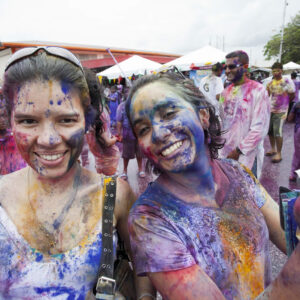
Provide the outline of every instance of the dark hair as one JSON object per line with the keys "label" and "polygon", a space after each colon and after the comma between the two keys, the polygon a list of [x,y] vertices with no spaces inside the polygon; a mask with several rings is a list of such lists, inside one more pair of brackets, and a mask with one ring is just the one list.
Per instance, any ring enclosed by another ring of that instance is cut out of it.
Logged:
{"label": "dark hair", "polygon": [[130,91],[128,97],[126,101],[126,111],[128,118],[131,124],[130,113],[130,107],[132,98],[137,91],[144,86],[154,82],[160,81],[165,83],[171,87],[175,88],[178,94],[186,101],[192,104],[196,112],[200,106],[208,107],[209,115],[209,122],[210,124],[208,129],[204,130],[205,135],[207,144],[212,158],[218,158],[218,150],[222,148],[225,142],[222,136],[221,124],[218,118],[215,113],[215,108],[205,99],[203,95],[200,91],[194,84],[192,80],[184,78],[178,73],[159,73],[154,75],[147,75],[140,78],[135,82]]}
{"label": "dark hair", "polygon": [[292,72],[291,74],[291,78],[294,79],[296,79],[297,75],[297,73],[296,72]]}
{"label": "dark hair", "polygon": [[21,86],[28,82],[39,80],[51,80],[63,81],[67,86],[78,91],[85,113],[85,118],[89,111],[90,101],[88,87],[83,72],[79,67],[64,59],[48,54],[44,51],[39,51],[34,55],[27,57],[16,62],[8,68],[4,75],[4,79],[3,92],[4,96],[7,100],[7,109],[9,117],[10,117],[13,106],[14,95]]}
{"label": "dark hair", "polygon": [[216,64],[212,66],[212,71],[215,72],[222,70],[223,68],[222,64],[218,62],[217,64],[216,62]]}
{"label": "dark hair", "polygon": [[240,61],[243,65],[248,64],[249,64],[249,57],[247,53],[245,51],[241,50],[239,50],[231,52],[226,55],[226,59],[231,58],[238,57],[239,59],[239,63]]}
{"label": "dark hair", "polygon": [[271,68],[272,70],[275,69],[279,69],[283,70],[283,66],[282,63],[281,63],[277,61],[277,62],[274,63]]}
{"label": "dark hair", "polygon": [[84,69],[85,77],[88,85],[91,103],[91,107],[93,108],[93,113],[91,125],[93,129],[94,128],[97,141],[102,145],[105,145],[100,137],[100,136],[103,131],[103,123],[100,117],[101,114],[105,105],[105,101],[102,90],[102,86],[100,84],[99,80],[96,75],[96,73],[89,69],[85,68]]}

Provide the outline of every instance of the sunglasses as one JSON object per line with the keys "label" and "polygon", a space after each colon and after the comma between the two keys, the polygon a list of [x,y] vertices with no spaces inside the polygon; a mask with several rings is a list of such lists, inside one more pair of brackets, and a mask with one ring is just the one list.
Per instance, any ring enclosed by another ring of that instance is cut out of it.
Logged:
{"label": "sunglasses", "polygon": [[224,65],[224,70],[228,69],[227,68],[231,70],[232,70],[241,66],[244,66],[241,64],[232,64],[228,65]]}
{"label": "sunglasses", "polygon": [[28,47],[21,49],[13,54],[9,59],[6,65],[5,70],[6,72],[10,66],[19,61],[23,59],[37,54],[41,50],[46,52],[47,54],[61,58],[66,60],[80,68],[84,73],[83,68],[80,62],[74,54],[67,50],[63,48],[54,46],[41,46],[37,47]]}

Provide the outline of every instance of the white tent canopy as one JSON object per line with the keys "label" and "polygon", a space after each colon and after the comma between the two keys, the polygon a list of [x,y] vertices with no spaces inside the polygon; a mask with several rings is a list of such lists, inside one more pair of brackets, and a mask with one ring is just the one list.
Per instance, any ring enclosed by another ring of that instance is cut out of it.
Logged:
{"label": "white tent canopy", "polygon": [[[129,77],[133,75],[133,74],[137,75],[142,74],[143,76],[146,72],[148,74],[152,71],[157,69],[162,66],[161,65],[161,64],[137,55],[135,55],[119,63],[119,65],[124,73],[126,77]],[[120,77],[124,77],[124,75],[122,74],[118,65],[115,65],[97,74],[99,76],[105,76],[109,79],[114,79]]]}
{"label": "white tent canopy", "polygon": [[290,62],[288,63],[283,65],[283,69],[286,70],[293,70],[300,69],[300,65],[296,63],[292,62]]}
{"label": "white tent canopy", "polygon": [[211,46],[204,46],[204,47],[180,57],[167,63],[162,66],[164,67],[171,66],[175,66],[180,70],[185,71],[190,70],[191,65],[194,65],[196,67],[211,65],[215,64],[215,63],[224,61],[225,59],[226,53],[218,49]]}

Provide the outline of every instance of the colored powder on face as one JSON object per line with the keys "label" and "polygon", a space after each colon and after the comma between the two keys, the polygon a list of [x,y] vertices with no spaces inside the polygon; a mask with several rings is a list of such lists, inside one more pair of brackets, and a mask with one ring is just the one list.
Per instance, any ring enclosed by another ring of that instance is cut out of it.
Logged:
{"label": "colored powder on face", "polygon": [[45,113],[45,117],[48,118],[49,117],[51,113],[49,109],[47,109]]}
{"label": "colored powder on face", "polygon": [[77,159],[81,152],[83,144],[84,138],[84,129],[80,129],[72,135],[70,139],[66,142],[67,144],[71,149],[71,153],[70,160],[68,165],[68,169],[70,169],[73,165],[74,163]]}
{"label": "colored powder on face", "polygon": [[65,95],[69,93],[70,89],[69,85],[66,83],[62,81],[61,84],[61,89],[62,91]]}

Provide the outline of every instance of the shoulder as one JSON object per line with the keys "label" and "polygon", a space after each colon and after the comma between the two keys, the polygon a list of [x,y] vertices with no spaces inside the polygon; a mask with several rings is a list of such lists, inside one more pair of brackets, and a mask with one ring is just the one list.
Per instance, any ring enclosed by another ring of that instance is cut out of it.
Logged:
{"label": "shoulder", "polygon": [[134,203],[136,199],[136,197],[131,188],[127,182],[117,177],[116,181],[117,185],[116,192],[115,217],[118,219],[125,217],[127,217],[130,209]]}
{"label": "shoulder", "polygon": [[6,206],[6,204],[12,205],[14,203],[20,198],[20,195],[24,194],[24,192],[28,183],[27,181],[28,169],[30,167],[27,167],[12,173],[2,176],[1,175],[0,182],[0,205],[2,206]]}

